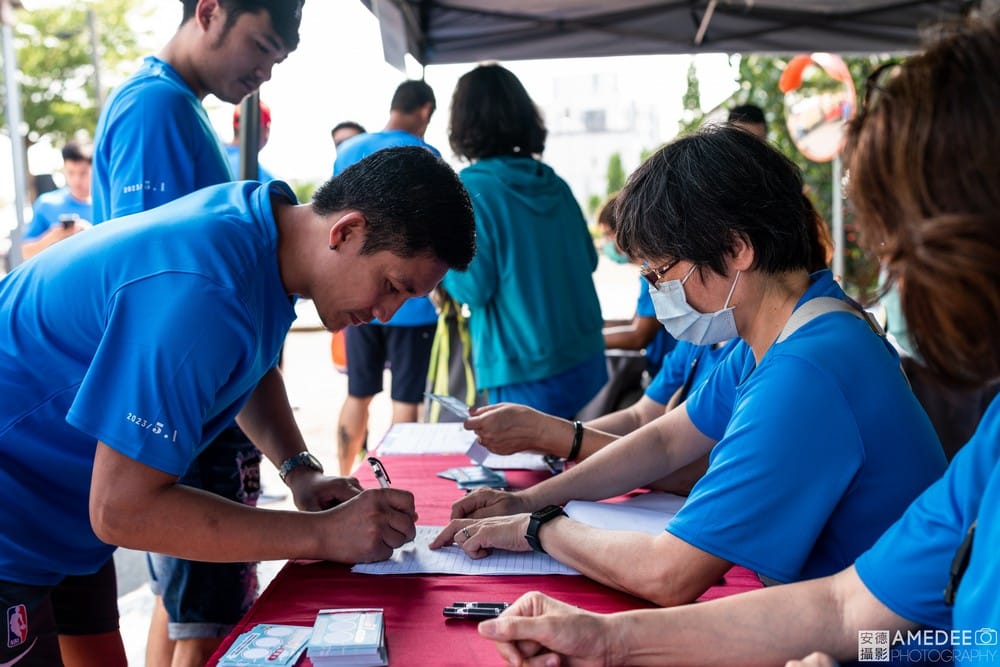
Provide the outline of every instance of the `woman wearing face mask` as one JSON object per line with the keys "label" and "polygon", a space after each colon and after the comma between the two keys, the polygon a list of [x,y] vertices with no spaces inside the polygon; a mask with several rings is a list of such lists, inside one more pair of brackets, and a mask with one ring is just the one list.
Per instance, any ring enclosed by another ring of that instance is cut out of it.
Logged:
{"label": "woman wearing face mask", "polygon": [[[907,385],[894,350],[847,301],[828,270],[812,273],[815,212],[803,197],[799,170],[776,150],[744,131],[720,126],[686,136],[660,150],[632,175],[619,198],[619,245],[630,255],[644,260],[658,318],[676,338],[704,346],[738,336],[746,344],[727,356],[683,405],[607,447],[565,473],[518,493],[476,491],[455,503],[452,520],[435,544],[456,542],[475,558],[495,547],[515,550],[540,549],[598,581],[665,606],[693,601],[735,564],[750,568],[769,581],[788,582],[835,573],[864,551],[945,468],[944,456],[931,425]],[[571,499],[600,500],[626,492],[662,477],[711,450],[710,465],[680,511],[659,535],[595,529],[562,516],[558,506]]]}

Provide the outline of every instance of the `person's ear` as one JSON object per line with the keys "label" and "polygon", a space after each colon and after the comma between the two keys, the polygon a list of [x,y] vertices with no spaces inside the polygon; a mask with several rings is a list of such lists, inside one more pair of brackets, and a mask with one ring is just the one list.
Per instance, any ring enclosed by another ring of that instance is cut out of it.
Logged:
{"label": "person's ear", "polygon": [[363,232],[366,226],[367,222],[363,214],[358,211],[348,211],[336,220],[331,227],[329,233],[329,246],[331,250],[337,250],[344,244],[354,240],[360,240],[363,236]]}
{"label": "person's ear", "polygon": [[755,257],[755,251],[748,238],[742,235],[738,235],[734,237],[733,248],[729,264],[730,270],[738,270],[742,272],[746,272],[752,267]]}
{"label": "person's ear", "polygon": [[200,29],[207,32],[212,21],[217,19],[221,12],[221,8],[217,0],[200,0],[196,6],[194,17]]}

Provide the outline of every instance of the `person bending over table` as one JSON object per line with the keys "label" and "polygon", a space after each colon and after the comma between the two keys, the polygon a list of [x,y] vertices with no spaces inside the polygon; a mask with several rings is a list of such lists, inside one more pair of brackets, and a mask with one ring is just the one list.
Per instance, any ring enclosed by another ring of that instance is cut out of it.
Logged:
{"label": "person bending over table", "polygon": [[[904,380],[895,351],[846,298],[828,270],[810,273],[816,212],[802,192],[801,173],[789,159],[750,133],[731,127],[711,127],[682,138],[657,152],[630,177],[619,199],[619,244],[629,255],[645,260],[658,318],[677,339],[706,345],[738,336],[746,343],[741,354],[731,353],[683,405],[607,447],[566,472],[520,492],[476,491],[453,504],[453,520],[434,541],[433,547],[455,542],[475,558],[493,549],[542,550],[597,581],[665,606],[694,601],[735,563],[755,571],[766,580],[788,582],[830,574],[853,562],[945,468],[945,458],[932,426]],[[572,499],[597,500],[616,496],[661,478],[711,450],[710,466],[662,535],[596,529],[562,516],[560,505]],[[819,305],[838,309],[795,323],[792,312],[806,307],[795,319]]]}
{"label": "person bending over table", "polygon": [[[154,209],[103,224],[57,244],[0,280],[0,486],[6,490],[6,510],[0,514],[0,607],[14,610],[18,629],[0,649],[0,664],[61,665],[49,593],[64,576],[93,573],[110,558],[115,545],[212,562],[313,558],[351,563],[384,559],[415,535],[413,495],[400,489],[362,490],[354,478],[328,477],[308,450],[292,415],[276,360],[294,315],[295,297],[312,298],[325,327],[333,330],[377,318],[389,319],[408,297],[428,294],[449,268],[467,267],[475,252],[474,217],[468,195],[451,167],[421,148],[406,147],[377,152],[321,186],[310,204],[298,205],[287,184],[248,181],[211,186]],[[280,471],[302,513],[252,508],[177,483],[189,464],[233,417]],[[84,597],[78,606],[90,608],[95,600]]]}
{"label": "person bending over table", "polygon": [[[1000,611],[1000,398],[995,398],[969,442],[957,453],[944,477],[929,488],[856,564],[830,577],[762,590],[683,608],[595,615],[532,592],[522,597],[498,619],[480,624],[480,634],[497,641],[500,652],[510,665],[739,665],[777,664],[815,651],[800,664],[823,665],[862,658],[859,632],[885,631],[892,652],[896,635],[924,626],[947,629],[958,641],[950,648],[957,665],[994,664],[1000,657],[996,641]],[[850,193],[864,244],[879,256],[902,293],[902,306],[922,359],[941,377],[959,385],[978,386],[1000,377],[1000,342],[995,324],[1000,318],[1000,163],[1000,138],[993,127],[1000,110],[1000,80],[995,75],[1000,43],[1000,21],[996,17],[946,29],[924,52],[891,69],[873,72],[863,109],[850,128],[845,160],[851,172]]]}

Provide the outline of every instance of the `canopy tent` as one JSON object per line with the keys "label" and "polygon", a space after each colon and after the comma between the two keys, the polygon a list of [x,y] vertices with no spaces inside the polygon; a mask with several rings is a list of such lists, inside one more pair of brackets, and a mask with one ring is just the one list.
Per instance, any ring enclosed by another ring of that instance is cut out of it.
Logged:
{"label": "canopy tent", "polygon": [[424,65],[482,61],[625,55],[713,52],[741,53],[788,53],[826,51],[845,53],[865,53],[914,50],[918,46],[920,27],[959,15],[980,3],[975,0],[361,0],[379,19],[388,61],[398,65],[405,50]]}

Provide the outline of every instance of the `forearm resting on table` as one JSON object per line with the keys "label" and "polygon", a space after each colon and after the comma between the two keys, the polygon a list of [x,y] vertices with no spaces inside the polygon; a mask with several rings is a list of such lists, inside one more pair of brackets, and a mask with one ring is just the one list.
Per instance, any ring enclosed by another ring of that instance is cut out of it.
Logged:
{"label": "forearm resting on table", "polygon": [[852,567],[833,576],[794,584],[781,585],[693,605],[663,610],[644,610],[614,614],[609,620],[615,629],[623,634],[622,646],[629,647],[630,652],[623,663],[631,665],[779,665],[788,660],[801,658],[815,651],[827,653],[840,660],[857,659],[858,630],[867,629],[908,629],[916,626],[892,612],[867,591]]}
{"label": "forearm resting on table", "polygon": [[669,533],[655,535],[639,532],[600,529],[565,518],[560,518],[543,525],[538,537],[546,551],[555,558],[594,580],[662,606],[672,606],[692,602],[719,580],[732,564],[690,545]]}

